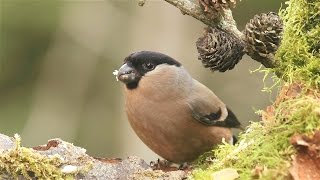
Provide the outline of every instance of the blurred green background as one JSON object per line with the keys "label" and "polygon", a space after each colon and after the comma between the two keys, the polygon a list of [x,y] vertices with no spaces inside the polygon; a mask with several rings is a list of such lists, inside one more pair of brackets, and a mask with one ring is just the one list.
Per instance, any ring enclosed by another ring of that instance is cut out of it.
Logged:
{"label": "blurred green background", "polygon": [[[257,69],[260,64],[245,56],[239,64],[231,71],[223,73],[212,73],[208,70],[203,68],[197,58],[195,43],[198,37],[202,35],[203,24],[188,16],[183,16],[179,10],[164,1],[158,0],[147,0],[145,7],[139,7],[137,0],[0,0],[0,132],[11,136],[15,133],[19,133],[22,137],[24,146],[32,146],[46,143],[48,139],[58,137],[83,147],[93,156],[114,157],[125,157],[129,155],[136,155],[148,160],[153,160],[157,158],[138,138],[130,128],[124,113],[124,103],[121,84],[117,82],[112,74],[113,70],[118,69],[126,56],[132,52],[142,50],[152,50],[162,52],[171,56],[183,63],[192,75],[211,89],[233,110],[243,124],[247,125],[249,121],[259,120],[258,116],[254,114],[254,109],[261,109],[270,104],[270,94],[261,92],[263,85],[262,78],[264,74],[260,73],[249,74],[249,70]],[[233,11],[235,19],[238,23],[239,29],[243,29],[246,22],[257,13],[272,11],[277,12],[284,1],[274,0],[242,0]]]}

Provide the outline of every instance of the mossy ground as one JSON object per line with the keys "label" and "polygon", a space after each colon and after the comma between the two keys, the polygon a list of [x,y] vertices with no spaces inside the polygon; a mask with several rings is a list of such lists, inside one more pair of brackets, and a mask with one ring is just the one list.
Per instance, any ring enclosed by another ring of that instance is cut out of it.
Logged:
{"label": "mossy ground", "polygon": [[316,0],[289,0],[287,8],[280,11],[280,15],[284,22],[284,28],[283,39],[276,55],[276,59],[278,63],[278,67],[273,70],[278,74],[281,74],[281,79],[286,80],[274,104],[266,109],[262,114],[263,121],[251,123],[246,130],[239,137],[239,142],[235,146],[227,144],[221,145],[212,151],[199,158],[198,163],[198,167],[193,171],[192,178],[197,179],[211,179],[211,173],[227,168],[232,168],[237,170],[241,179],[283,179],[289,175],[288,168],[290,167],[291,157],[295,152],[295,150],[289,141],[291,136],[297,133],[303,133],[310,134],[320,128],[320,93],[319,89],[320,83],[320,1]]}

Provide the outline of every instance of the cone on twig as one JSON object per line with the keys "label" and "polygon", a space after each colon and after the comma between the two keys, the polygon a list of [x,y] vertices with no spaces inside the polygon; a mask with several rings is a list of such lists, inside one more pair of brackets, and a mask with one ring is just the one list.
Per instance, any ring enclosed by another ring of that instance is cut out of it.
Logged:
{"label": "cone on twig", "polygon": [[273,12],[264,13],[257,15],[246,24],[245,28],[244,33],[246,44],[245,52],[253,59],[261,63],[266,67],[270,68],[271,67],[275,67],[274,55],[280,44],[283,28],[283,24],[280,18],[277,14]]}
{"label": "cone on twig", "polygon": [[210,68],[211,71],[217,71],[224,72],[233,69],[234,67],[240,60],[244,54],[244,43],[233,35],[222,30],[218,28],[211,28],[206,28],[203,36],[198,39],[196,43],[197,49],[199,54],[198,59],[201,60],[205,68]]}

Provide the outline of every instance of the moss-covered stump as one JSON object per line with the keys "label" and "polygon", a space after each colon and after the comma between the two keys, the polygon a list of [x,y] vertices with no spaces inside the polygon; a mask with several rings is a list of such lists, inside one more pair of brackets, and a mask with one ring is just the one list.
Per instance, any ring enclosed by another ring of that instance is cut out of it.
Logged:
{"label": "moss-covered stump", "polygon": [[178,180],[186,177],[186,172],[178,170],[174,171],[166,172],[159,170],[153,171],[151,167],[146,162],[140,158],[132,156],[122,160],[120,159],[94,158],[86,154],[86,150],[82,148],[73,145],[60,139],[50,139],[46,145],[39,146],[32,148],[20,147],[20,137],[17,135],[13,138],[0,134],[0,179],[102,179],[100,180],[109,179],[174,179]]}
{"label": "moss-covered stump", "polygon": [[284,23],[283,39],[276,55],[276,67],[266,71],[274,71],[282,81],[282,86],[277,98],[273,105],[269,106],[261,113],[262,121],[253,123],[247,127],[246,131],[240,134],[239,141],[235,146],[224,144],[199,158],[198,167],[193,172],[193,178],[198,179],[208,179],[213,177],[214,173],[219,172],[225,169],[231,169],[237,172],[240,179],[320,179],[320,88],[320,1],[308,0],[289,0],[287,9],[281,10],[280,15]]}
{"label": "moss-covered stump", "polygon": [[[320,129],[320,93],[312,89],[309,89],[300,84],[288,84],[283,86],[275,103],[267,108],[262,114],[262,122],[252,123],[244,133],[240,135],[240,142],[234,146],[226,144],[220,146],[200,159],[200,167],[194,171],[193,176],[197,179],[206,179],[212,176],[212,173],[227,168],[232,168],[238,171],[241,179],[251,179],[255,178],[268,179],[284,179],[291,176],[289,169],[297,151],[290,141],[291,137],[299,134],[303,134],[311,137],[315,131]],[[318,140],[320,141],[320,136]]]}

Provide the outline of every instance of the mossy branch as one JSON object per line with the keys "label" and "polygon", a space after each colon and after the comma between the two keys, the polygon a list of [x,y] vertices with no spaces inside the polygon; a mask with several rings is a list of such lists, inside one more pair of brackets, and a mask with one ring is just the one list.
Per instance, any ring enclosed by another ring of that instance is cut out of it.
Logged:
{"label": "mossy branch", "polygon": [[234,146],[228,144],[224,144],[199,159],[199,167],[193,173],[195,179],[207,179],[211,177],[213,173],[222,169],[231,168],[237,170],[241,179],[302,179],[306,177],[311,177],[311,179],[320,179],[320,168],[316,164],[320,164],[319,152],[312,149],[320,149],[320,85],[320,16],[319,12],[320,8],[320,2],[316,1],[294,0],[289,0],[287,8],[281,10],[280,15],[284,24],[284,29],[281,44],[276,54],[275,59],[277,66],[270,70],[263,70],[267,72],[273,71],[277,73],[282,82],[281,90],[275,102],[260,113],[262,121],[253,123],[248,126],[246,131],[240,135],[239,143]]}

